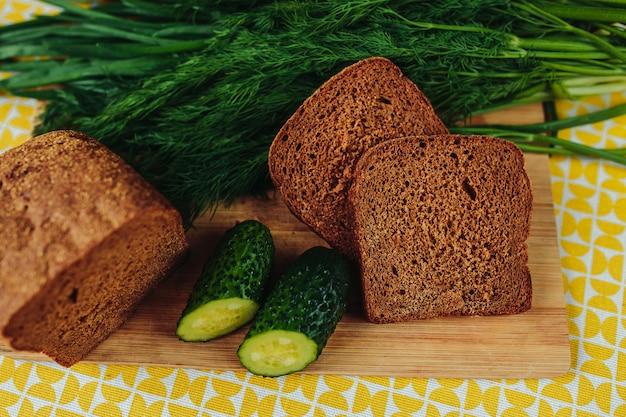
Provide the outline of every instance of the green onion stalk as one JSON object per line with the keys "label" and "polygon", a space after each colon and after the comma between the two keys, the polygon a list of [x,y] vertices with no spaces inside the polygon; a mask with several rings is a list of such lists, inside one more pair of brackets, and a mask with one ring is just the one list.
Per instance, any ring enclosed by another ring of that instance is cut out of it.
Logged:
{"label": "green onion stalk", "polygon": [[[0,71],[13,73],[0,82],[0,91],[46,102],[33,134],[64,128],[79,130],[97,138],[126,159],[179,209],[188,228],[200,215],[245,194],[264,193],[270,184],[267,168],[267,152],[276,132],[299,105],[332,75],[356,61],[373,56],[389,57],[428,97],[439,115],[452,132],[488,134],[512,140],[524,151],[595,157],[626,165],[625,149],[603,149],[590,147],[554,137],[550,132],[589,123],[589,117],[575,117],[526,126],[467,126],[472,116],[530,103],[549,103],[559,99],[576,100],[592,95],[626,91],[626,0],[468,0],[411,1],[361,0],[354,1],[236,0],[164,0],[157,3],[144,0],[121,0],[84,9],[67,0],[47,0],[62,12],[0,27]],[[594,119],[605,120],[626,113],[625,105],[594,113]]]}

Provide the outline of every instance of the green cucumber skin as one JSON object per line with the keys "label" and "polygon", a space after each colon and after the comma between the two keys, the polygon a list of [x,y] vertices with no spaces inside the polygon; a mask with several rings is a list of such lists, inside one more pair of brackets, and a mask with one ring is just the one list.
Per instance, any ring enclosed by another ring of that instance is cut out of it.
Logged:
{"label": "green cucumber skin", "polygon": [[317,344],[317,359],[347,308],[350,284],[355,271],[349,260],[334,249],[317,246],[306,250],[281,276],[262,307],[258,311],[244,340],[271,330],[285,330],[303,333]]}
{"label": "green cucumber skin", "polygon": [[200,275],[191,292],[186,306],[182,313],[181,318],[205,304],[211,301],[235,297],[252,300],[261,305],[265,292],[266,285],[270,275],[273,264],[275,248],[272,236],[269,229],[263,224],[255,220],[246,220],[227,230],[210,257],[206,262]]}

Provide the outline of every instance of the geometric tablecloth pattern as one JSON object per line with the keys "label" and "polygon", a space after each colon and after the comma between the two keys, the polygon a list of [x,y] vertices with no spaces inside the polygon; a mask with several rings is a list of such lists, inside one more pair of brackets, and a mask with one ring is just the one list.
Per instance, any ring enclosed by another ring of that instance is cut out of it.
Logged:
{"label": "geometric tablecloth pattern", "polygon": [[[33,362],[0,357],[0,416],[308,416],[553,416],[557,417],[626,416],[626,168],[610,162],[591,158],[551,157],[550,166],[571,348],[571,368],[564,376],[544,379],[504,380],[442,379],[331,376],[299,374],[276,378],[261,378],[248,373],[152,367],[78,364],[68,370],[51,362]],[[0,95],[0,153],[29,139],[37,105],[36,101]],[[626,115],[606,122],[559,132],[560,137],[585,144],[610,148],[626,147]],[[626,101],[625,94],[612,94],[578,101],[557,103],[557,113],[562,117],[591,112]],[[45,5],[31,1],[0,0],[0,25],[25,19],[33,14],[51,12]]]}

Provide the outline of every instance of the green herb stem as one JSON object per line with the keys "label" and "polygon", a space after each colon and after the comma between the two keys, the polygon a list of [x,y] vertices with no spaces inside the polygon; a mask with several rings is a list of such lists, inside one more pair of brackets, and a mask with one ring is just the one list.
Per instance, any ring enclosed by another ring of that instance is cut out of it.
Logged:
{"label": "green herb stem", "polygon": [[16,91],[45,86],[70,82],[88,77],[99,76],[115,77],[124,76],[139,76],[163,68],[169,64],[160,57],[151,58],[143,57],[139,58],[110,61],[94,61],[86,62],[82,60],[67,60],[60,64],[45,68],[17,74],[0,81],[0,89],[5,89],[11,91]]}
{"label": "green herb stem", "polygon": [[572,100],[577,100],[594,95],[598,95],[623,92],[626,88],[626,80],[622,79],[611,82],[598,82],[598,80],[587,85],[568,85],[568,81],[574,81],[575,79],[570,79],[550,84],[551,92],[552,92],[551,96],[557,98]]}
{"label": "green herb stem", "polygon": [[[45,44],[19,44],[0,46],[0,60],[14,56],[35,57],[45,57],[49,60],[60,60],[69,55],[74,57],[108,59],[113,60],[117,59],[136,58],[143,56],[160,55],[165,55],[195,51],[204,48],[207,43],[203,40],[193,40],[189,41],[172,42],[167,45],[150,45],[108,42],[88,43],[79,43],[69,44],[64,41],[50,41]],[[3,69],[10,68],[12,64],[4,64]]]}
{"label": "green herb stem", "polygon": [[[584,6],[569,2],[565,4],[551,3],[547,2],[542,5],[542,9],[549,13],[562,19],[577,20],[591,22],[600,22],[607,23],[622,22],[626,21],[626,12],[625,8],[609,7],[605,5],[595,6]],[[624,6],[623,2],[619,5]]]}
{"label": "green herb stem", "polygon": [[89,20],[101,20],[108,21],[112,23],[124,24],[128,25],[128,21],[126,19],[122,19],[107,13],[101,13],[95,8],[85,8],[78,6],[75,2],[64,0],[46,0],[46,3],[63,9],[64,13],[79,16]]}
{"label": "green herb stem", "polygon": [[[544,17],[555,24],[559,29],[579,35],[584,39],[596,44],[600,49],[605,51],[615,57],[626,63],[626,55],[613,45],[595,34],[579,28],[563,20],[556,15],[549,12],[554,9],[551,3],[542,3],[541,7],[528,1],[521,1],[518,3],[512,3],[521,10],[531,14]],[[622,15],[622,20],[617,20],[620,16],[613,15],[609,21],[612,22],[618,21],[622,22],[626,21],[626,16]],[[601,12],[598,14],[605,18],[609,18],[610,14],[605,14]],[[578,9],[573,5],[569,5],[565,8]],[[607,20],[600,20],[604,22]]]}
{"label": "green herb stem", "polygon": [[[533,51],[574,52],[598,52],[597,46],[591,43],[582,42],[579,40],[574,40],[570,37],[546,37],[526,39],[514,35],[510,35],[510,46],[513,48],[521,48]],[[608,53],[603,56],[606,57]]]}
{"label": "green herb stem", "polygon": [[[622,116],[626,114],[626,103],[622,103],[611,107],[593,112],[575,116],[571,116],[566,118],[546,121],[538,123],[521,125],[515,125],[514,129],[519,132],[538,134],[546,132],[554,132],[602,122]],[[473,127],[460,127],[463,129],[491,129],[504,131],[511,128],[511,125],[493,124]]]}

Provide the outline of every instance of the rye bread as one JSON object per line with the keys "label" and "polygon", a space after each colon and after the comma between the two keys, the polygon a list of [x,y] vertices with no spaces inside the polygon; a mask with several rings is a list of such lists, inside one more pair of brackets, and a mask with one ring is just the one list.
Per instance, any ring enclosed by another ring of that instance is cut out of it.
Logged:
{"label": "rye bread", "polygon": [[352,227],[349,223],[346,206],[347,192],[351,185],[354,167],[361,155],[369,148],[390,138],[414,135],[448,133],[446,127],[436,114],[429,101],[413,82],[404,76],[399,67],[386,58],[374,57],[357,62],[346,68],[331,78],[304,102],[279,131],[271,145],[268,161],[270,175],[281,196],[293,214],[332,246],[352,258],[356,256],[352,242]]}
{"label": "rye bread", "polygon": [[164,197],[118,156],[96,140],[78,132],[68,131],[55,131],[30,139],[23,144],[0,155],[0,231],[3,240],[0,246],[0,334],[13,349],[45,353],[63,366],[71,366],[82,359],[125,322],[146,294],[185,259],[188,247],[180,215]]}
{"label": "rye bread", "polygon": [[523,154],[515,145],[505,140],[481,136],[438,135],[434,136],[401,138],[387,141],[368,150],[358,162],[349,194],[349,211],[359,255],[365,312],[368,320],[376,324],[457,315],[496,315],[520,313],[530,308],[532,296],[531,278],[527,264],[528,256],[526,241],[529,234],[532,204],[531,186],[525,170]]}

